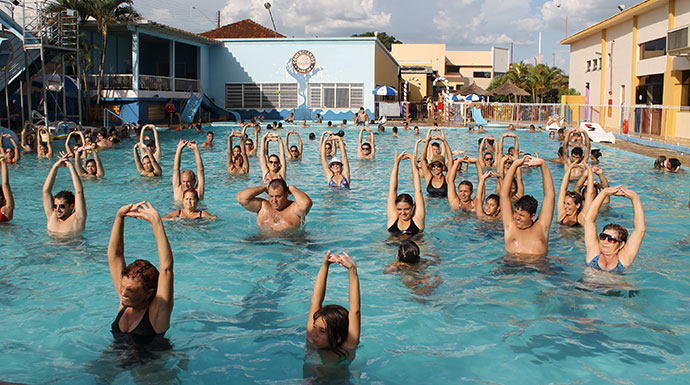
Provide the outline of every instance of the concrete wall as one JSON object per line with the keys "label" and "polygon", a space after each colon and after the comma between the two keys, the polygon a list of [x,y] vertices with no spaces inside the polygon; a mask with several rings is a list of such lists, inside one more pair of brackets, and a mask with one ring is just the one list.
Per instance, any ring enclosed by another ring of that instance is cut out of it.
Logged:
{"label": "concrete wall", "polygon": [[[306,103],[308,83],[363,83],[363,105],[370,117],[374,116],[374,97],[372,92],[375,87],[376,39],[372,38],[292,38],[270,39],[226,39],[222,47],[211,47],[209,54],[209,73],[213,75],[213,80],[206,89],[207,94],[220,106],[225,106],[225,83],[299,83],[298,105]],[[294,54],[300,50],[309,50],[315,57],[317,63],[311,73],[304,75],[296,73],[292,68],[291,61]],[[297,119],[309,119],[314,113],[320,113],[324,120],[351,119],[359,107],[349,109],[309,110],[309,117],[295,111]],[[292,110],[250,111],[238,110],[244,118],[251,114],[271,115],[270,119],[286,118]],[[382,75],[386,68],[393,70],[394,66],[381,57],[381,81],[397,89],[397,71],[391,77]]]}
{"label": "concrete wall", "polygon": [[445,44],[392,44],[392,55],[401,66],[412,65],[422,65],[431,66],[434,70],[438,71],[439,76],[445,76],[445,66],[446,48]]}
{"label": "concrete wall", "polygon": [[[382,44],[377,42],[373,47],[375,52],[374,57],[375,77],[374,81],[376,86],[389,86],[395,89],[400,93],[402,90],[398,88],[400,68],[398,64],[393,57]],[[402,96],[397,99],[402,100]]]}

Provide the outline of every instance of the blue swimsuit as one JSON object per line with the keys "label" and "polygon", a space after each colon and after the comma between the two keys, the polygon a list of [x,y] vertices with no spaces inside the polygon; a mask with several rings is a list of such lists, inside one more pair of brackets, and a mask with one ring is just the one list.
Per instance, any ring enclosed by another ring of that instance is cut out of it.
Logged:
{"label": "blue swimsuit", "polygon": [[343,176],[342,180],[339,186],[333,179],[333,176],[329,179],[328,186],[333,187],[337,187],[341,188],[348,189],[350,188],[348,180]]}
{"label": "blue swimsuit", "polygon": [[624,267],[618,258],[617,265],[616,267],[610,270],[603,270],[599,265],[599,259],[601,255],[602,254],[600,254],[593,258],[591,262],[586,265],[597,270],[610,272],[613,273],[617,273],[619,274],[623,272],[624,268]]}

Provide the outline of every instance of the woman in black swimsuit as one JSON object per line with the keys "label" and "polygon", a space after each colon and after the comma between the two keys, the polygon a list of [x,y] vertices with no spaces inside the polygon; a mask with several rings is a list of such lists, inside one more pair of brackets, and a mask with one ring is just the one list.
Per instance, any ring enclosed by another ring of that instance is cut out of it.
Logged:
{"label": "woman in black swimsuit", "polygon": [[216,220],[217,218],[206,211],[197,209],[199,201],[198,192],[194,189],[189,189],[184,191],[183,196],[183,209],[175,210],[161,219],[166,220],[171,220],[177,218],[191,219],[206,218],[212,220]]}
{"label": "woman in black swimsuit", "polygon": [[[424,199],[421,189],[421,185],[419,173],[416,168],[415,159],[404,151],[400,155],[396,151],[394,167],[391,173],[387,203],[387,227],[389,232],[400,234],[416,234],[424,230],[425,224],[425,208]],[[415,199],[418,203],[416,206],[410,194],[397,194],[399,165],[402,159],[411,161],[412,175]]]}
{"label": "woman in black swimsuit", "polygon": [[[149,202],[143,201],[136,204],[129,204],[122,207],[117,212],[112,231],[108,248],[108,260],[111,276],[120,300],[119,312],[116,319],[112,325],[112,333],[118,339],[128,336],[139,338],[148,338],[164,334],[170,326],[170,318],[173,307],[173,254],[159,214]],[[124,217],[143,219],[149,222],[152,226],[158,250],[160,272],[153,264],[145,260],[137,260],[126,266],[124,255]]]}

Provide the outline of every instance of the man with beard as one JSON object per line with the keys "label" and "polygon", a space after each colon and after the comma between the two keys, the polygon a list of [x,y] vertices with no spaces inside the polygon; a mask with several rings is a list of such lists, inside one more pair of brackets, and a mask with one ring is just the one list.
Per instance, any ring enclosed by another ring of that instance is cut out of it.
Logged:
{"label": "man with beard", "polygon": [[[69,160],[69,155],[63,153],[60,158],[52,167],[47,177],[43,187],[43,205],[47,220],[47,229],[51,232],[64,234],[69,233],[79,232],[84,230],[87,213],[85,200],[82,183],[75,167]],[[57,172],[60,167],[67,167],[71,175],[74,188],[74,193],[65,190],[58,192],[55,196],[51,195]]]}

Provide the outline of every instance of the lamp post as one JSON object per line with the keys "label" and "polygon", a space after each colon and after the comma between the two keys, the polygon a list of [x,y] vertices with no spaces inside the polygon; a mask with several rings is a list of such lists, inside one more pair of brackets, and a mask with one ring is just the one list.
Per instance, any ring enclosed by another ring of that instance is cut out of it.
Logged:
{"label": "lamp post", "polygon": [[216,23],[212,20],[198,8],[194,6],[190,7],[195,10],[200,14],[205,17],[208,21],[215,25]]}
{"label": "lamp post", "polygon": [[277,32],[276,28],[272,14],[271,9],[271,4],[270,2],[266,2],[265,4],[264,2],[264,7],[268,10],[272,23],[274,31],[274,37],[278,38],[277,37]]}
{"label": "lamp post", "polygon": [[[565,17],[565,38],[569,37],[568,36],[568,17],[566,12]],[[561,3],[557,3],[554,5],[558,8],[561,8]],[[565,13],[565,10],[564,11]]]}

